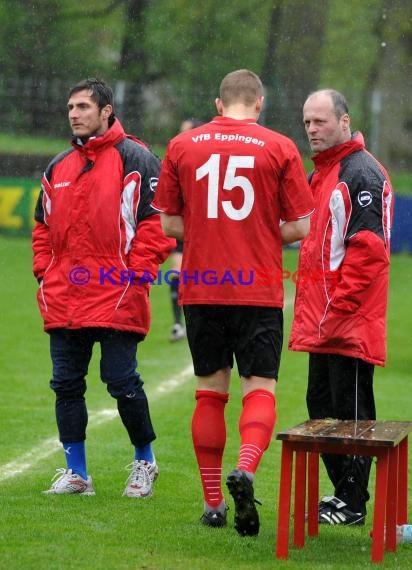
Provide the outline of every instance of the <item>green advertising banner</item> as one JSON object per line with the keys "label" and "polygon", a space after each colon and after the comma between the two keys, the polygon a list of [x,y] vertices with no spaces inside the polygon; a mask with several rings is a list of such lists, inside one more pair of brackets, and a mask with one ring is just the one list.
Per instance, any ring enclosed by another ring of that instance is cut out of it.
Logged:
{"label": "green advertising banner", "polygon": [[0,178],[0,233],[14,235],[30,235],[34,222],[33,215],[40,189],[40,180],[21,178]]}

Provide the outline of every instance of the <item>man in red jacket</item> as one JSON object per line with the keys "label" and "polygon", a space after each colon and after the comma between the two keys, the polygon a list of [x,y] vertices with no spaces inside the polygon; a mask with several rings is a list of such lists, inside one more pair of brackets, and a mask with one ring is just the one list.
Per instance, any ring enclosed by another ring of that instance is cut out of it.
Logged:
{"label": "man in red jacket", "polygon": [[[289,344],[291,350],[309,352],[309,367],[307,403],[310,418],[316,419],[329,417],[345,420],[372,420],[376,418],[373,384],[374,365],[384,365],[386,357],[386,315],[388,291],[390,230],[393,194],[389,178],[385,170],[365,148],[363,137],[359,132],[351,133],[348,107],[343,95],[333,90],[328,89],[312,93],[305,102],[303,109],[303,119],[310,145],[314,153],[313,159],[315,167],[310,182],[315,201],[315,212],[312,216],[310,233],[302,243],[299,260],[299,271],[302,278],[297,287],[294,318]],[[319,522],[329,524],[364,524],[368,497],[368,484],[371,461],[367,458],[338,455],[324,455],[323,459],[330,479],[334,487],[334,497],[324,497],[319,506]]]}
{"label": "man in red jacket", "polygon": [[149,281],[156,278],[158,267],[175,245],[175,241],[165,237],[161,227],[159,212],[151,206],[160,168],[160,161],[141,142],[126,135],[120,123],[114,116],[113,93],[109,86],[97,79],[87,79],[74,86],[69,93],[68,116],[73,135],[72,148],[57,155],[46,168],[35,212],[36,225],[33,231],[33,271],[39,283],[38,302],[45,329],[49,333],[53,375],[50,385],[56,395],[56,417],[59,434],[66,456],[67,468],[58,469],[53,486],[45,493],[56,494],[72,493],[94,495],[94,488],[86,466],[85,440],[88,417],[85,399],[87,373],[94,343],[99,342],[101,347],[100,371],[102,380],[111,396],[117,400],[118,411],[135,449],[130,476],[123,495],[140,498],[150,496],[158,471],[151,444],[155,437],[142,380],[136,369],[137,344],[145,337],[150,324]]}

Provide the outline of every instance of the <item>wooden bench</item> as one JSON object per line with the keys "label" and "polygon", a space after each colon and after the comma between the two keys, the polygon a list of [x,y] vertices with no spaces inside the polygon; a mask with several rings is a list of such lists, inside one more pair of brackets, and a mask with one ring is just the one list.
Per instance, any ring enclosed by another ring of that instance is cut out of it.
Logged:
{"label": "wooden bench", "polygon": [[[294,494],[294,522],[293,545],[303,549],[305,541],[305,522],[307,505],[307,536],[318,536],[319,468],[319,453],[328,453],[377,457],[371,556],[372,562],[382,562],[385,550],[396,552],[396,525],[408,523],[408,434],[412,429],[412,422],[388,421],[345,421],[330,419],[310,420],[277,434],[277,439],[282,441],[280,484],[276,554],[276,558],[288,559],[290,513],[291,509],[293,458],[295,453]],[[308,492],[306,505],[306,484]]]}

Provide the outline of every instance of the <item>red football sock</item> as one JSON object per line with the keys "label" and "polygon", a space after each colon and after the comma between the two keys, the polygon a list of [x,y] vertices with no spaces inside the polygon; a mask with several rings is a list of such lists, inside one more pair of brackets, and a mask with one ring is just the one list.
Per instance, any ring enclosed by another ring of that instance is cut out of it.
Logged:
{"label": "red football sock", "polygon": [[275,396],[269,391],[261,389],[257,389],[246,395],[243,399],[243,408],[239,423],[239,430],[241,438],[241,444],[238,463],[238,468],[252,473],[256,472],[259,463],[264,452],[269,446],[276,420],[276,403]]}
{"label": "red football sock", "polygon": [[224,411],[229,395],[207,390],[197,390],[195,396],[197,402],[192,419],[192,439],[199,468],[205,501],[211,507],[217,507],[223,499],[221,486],[222,464],[222,459],[226,441],[226,429]]}

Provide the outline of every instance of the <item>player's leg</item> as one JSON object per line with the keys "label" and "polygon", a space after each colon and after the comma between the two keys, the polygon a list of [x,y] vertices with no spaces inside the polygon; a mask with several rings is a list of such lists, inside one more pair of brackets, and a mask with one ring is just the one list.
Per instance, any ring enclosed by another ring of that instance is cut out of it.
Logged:
{"label": "player's leg", "polygon": [[269,447],[276,420],[275,389],[280,363],[280,359],[283,341],[283,314],[281,309],[266,307],[238,307],[239,322],[236,327],[238,334],[236,342],[235,354],[242,383],[243,405],[239,423],[239,428],[241,439],[238,467],[254,475],[265,450]]}
{"label": "player's leg", "polygon": [[269,446],[275,425],[276,419],[275,388],[278,375],[283,338],[283,315],[281,309],[262,307],[238,307],[233,309],[233,336],[236,360],[242,380],[243,405],[239,423],[241,442],[237,466],[228,477],[227,483],[229,490],[235,501],[235,527],[241,536],[259,534],[259,519],[255,504],[253,482],[260,461],[264,453]]}
{"label": "player's leg", "polygon": [[177,246],[170,256],[170,269],[175,273],[171,273],[169,280],[170,284],[170,295],[172,307],[173,318],[173,322],[170,339],[172,342],[186,338],[186,333],[184,325],[182,322],[182,309],[178,302],[179,275],[181,271],[183,244],[181,241],[177,241]]}
{"label": "player's leg", "polygon": [[92,482],[87,472],[85,447],[86,431],[88,419],[85,397],[86,387],[85,379],[92,353],[94,339],[89,329],[72,330],[66,329],[52,329],[50,333],[50,350],[53,367],[53,377],[49,384],[56,394],[55,408],[59,437],[65,452],[67,469],[58,469],[58,477],[47,493],[54,494],[73,493],[94,494]]}
{"label": "player's leg", "polygon": [[196,404],[192,419],[192,439],[201,479],[204,499],[204,511],[201,520],[205,525],[216,527],[226,526],[226,505],[222,490],[222,460],[226,442],[225,406],[228,400],[228,393],[230,378],[230,371],[233,361],[231,355],[226,346],[222,307],[204,306],[188,306],[184,307],[189,345],[192,355],[195,373],[197,377]]}
{"label": "player's leg", "polygon": [[[309,353],[308,381],[306,397],[307,407],[310,419],[314,419],[335,418],[335,409],[331,383],[331,373],[329,365],[329,354]],[[342,475],[342,456],[331,454],[322,454],[322,459],[330,479],[334,487],[340,479]],[[325,507],[322,500],[319,507],[320,511],[320,517],[319,522],[323,522],[321,511]]]}
{"label": "player's leg", "polygon": [[330,382],[329,361],[329,355],[325,354],[309,353],[308,381],[306,397],[307,407],[310,419],[320,419],[333,417],[334,409]]}
{"label": "player's leg", "polygon": [[151,443],[156,437],[151,420],[148,401],[143,386],[143,382],[137,370],[137,359],[136,355],[138,342],[142,339],[141,335],[125,331],[118,331],[110,329],[101,329],[99,333],[99,339],[101,347],[101,378],[107,385],[107,389],[111,396],[117,400],[117,406],[122,422],[128,433],[131,442],[134,447],[134,460],[130,466],[131,472],[124,495],[139,498],[145,498],[151,496],[153,489],[153,484],[158,474],[158,469],[152,448]]}
{"label": "player's leg", "polygon": [[[373,385],[374,366],[361,360],[339,355],[329,355],[329,369],[333,408],[332,417],[343,420],[376,420],[376,414]],[[333,456],[326,456],[326,464],[335,488],[334,493],[340,500],[340,508],[336,509],[334,524],[365,524],[366,504],[369,499],[368,484],[371,465],[371,457],[337,455]]]}

